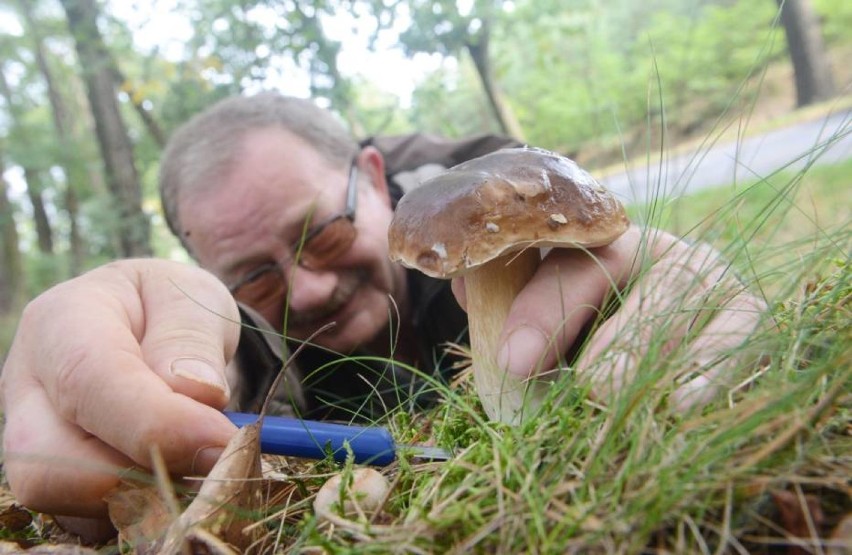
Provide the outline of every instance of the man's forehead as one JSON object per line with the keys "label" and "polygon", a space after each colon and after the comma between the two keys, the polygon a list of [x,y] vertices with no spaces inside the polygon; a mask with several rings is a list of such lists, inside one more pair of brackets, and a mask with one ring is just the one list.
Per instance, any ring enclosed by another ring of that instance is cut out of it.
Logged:
{"label": "man's forehead", "polygon": [[202,263],[223,271],[239,265],[246,256],[260,254],[249,252],[275,237],[286,238],[302,229],[305,220],[317,211],[325,212],[337,209],[346,184],[344,173],[333,168],[303,141],[292,141],[289,133],[279,130],[261,130],[243,141],[244,151],[228,173],[220,177],[219,185],[210,188],[202,194],[186,195],[180,204],[185,231],[189,233],[185,238]]}
{"label": "man's forehead", "polygon": [[295,163],[300,168],[311,168],[319,166],[329,170],[337,165],[307,140],[292,132],[279,126],[270,126],[249,130],[244,134],[240,143],[243,157],[265,157],[269,156]]}

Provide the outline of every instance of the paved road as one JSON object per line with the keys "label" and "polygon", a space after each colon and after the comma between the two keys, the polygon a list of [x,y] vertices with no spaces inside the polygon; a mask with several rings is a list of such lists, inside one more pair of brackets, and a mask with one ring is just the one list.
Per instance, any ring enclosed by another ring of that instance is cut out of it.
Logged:
{"label": "paved road", "polygon": [[834,114],[741,140],[702,146],[698,151],[668,155],[662,164],[647,164],[645,159],[631,167],[629,171],[610,175],[599,180],[625,202],[643,201],[656,196],[676,196],[703,189],[751,181],[760,177],[764,177],[781,168],[799,169],[815,156],[817,164],[836,162],[852,157],[852,110],[848,109]]}

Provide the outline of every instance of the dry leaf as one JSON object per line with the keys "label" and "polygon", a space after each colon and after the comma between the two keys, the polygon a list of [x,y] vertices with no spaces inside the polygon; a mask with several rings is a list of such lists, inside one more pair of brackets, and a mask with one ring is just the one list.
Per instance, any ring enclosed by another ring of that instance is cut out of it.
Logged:
{"label": "dry leaf", "polygon": [[191,554],[217,555],[238,555],[236,551],[217,537],[209,532],[201,528],[194,528],[187,533],[186,540]]}
{"label": "dry leaf", "polygon": [[171,524],[174,518],[156,486],[138,486],[127,482],[118,487],[105,498],[107,502],[110,520],[118,531],[120,543],[133,546],[135,553],[152,553],[158,550],[162,537]]}
{"label": "dry leaf", "polygon": [[[807,539],[818,539],[820,527],[824,523],[825,518],[818,499],[812,495],[799,495],[790,491],[779,490],[769,492],[780,514],[781,523],[786,531],[793,537]],[[788,550],[789,555],[797,555],[810,552],[796,545],[791,545]]]}
{"label": "dry leaf", "polygon": [[255,423],[241,428],[230,441],[214,467],[203,483],[198,494],[190,505],[171,526],[165,536],[162,553],[181,553],[186,544],[190,532],[201,528],[220,538],[240,551],[244,550],[255,541],[259,530],[255,527],[252,534],[244,534],[242,529],[250,524],[261,504],[260,481],[261,475],[260,452],[260,423]]}
{"label": "dry leaf", "polygon": [[845,516],[837,525],[832,533],[828,544],[827,555],[843,555],[852,552],[852,513]]}
{"label": "dry leaf", "polygon": [[13,504],[0,513],[0,528],[4,529],[10,532],[18,532],[29,526],[32,521],[32,515],[25,509],[19,505]]}
{"label": "dry leaf", "polygon": [[190,505],[169,528],[165,535],[161,552],[167,554],[181,554],[185,552],[226,553],[233,551],[232,547],[242,554],[258,542],[262,534],[261,527],[251,525],[262,504],[261,485],[260,432],[264,416],[280,381],[285,375],[284,370],[312,339],[335,324],[331,323],[321,327],[291,354],[269,388],[257,422],[242,427],[231,439],[215,465],[203,483],[198,494]]}

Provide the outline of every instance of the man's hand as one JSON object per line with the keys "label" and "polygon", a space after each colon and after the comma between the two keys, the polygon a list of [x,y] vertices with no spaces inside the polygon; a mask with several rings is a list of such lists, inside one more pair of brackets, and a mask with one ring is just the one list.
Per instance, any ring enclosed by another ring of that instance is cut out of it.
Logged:
{"label": "man's hand", "polygon": [[207,272],[193,267],[160,260],[128,260],[110,264],[50,289],[26,306],[2,374],[2,398],[5,414],[4,469],[13,492],[20,503],[40,512],[98,517],[107,515],[103,496],[119,483],[121,470],[134,466],[151,467],[152,446],[158,447],[170,471],[176,474],[206,474],[236,429],[220,412],[230,397],[224,369],[235,351],[239,335],[239,316],[234,301],[220,282]]}
{"label": "man's hand", "polygon": [[[678,386],[669,399],[675,408],[703,405],[715,396],[726,372],[741,361],[727,355],[738,348],[757,328],[766,309],[765,303],[747,291],[716,252],[704,245],[691,246],[664,232],[633,227],[612,244],[589,251],[573,249],[555,249],[549,252],[531,280],[516,298],[503,329],[498,362],[509,372],[519,376],[529,376],[556,367],[599,314],[604,303],[616,291],[624,293],[617,311],[593,331],[574,367],[592,378],[596,397],[605,401],[631,379],[638,363],[653,348],[662,347],[661,354],[665,355],[685,345],[681,361],[686,361],[678,376]],[[453,280],[454,293],[464,307],[464,285],[462,280]]]}

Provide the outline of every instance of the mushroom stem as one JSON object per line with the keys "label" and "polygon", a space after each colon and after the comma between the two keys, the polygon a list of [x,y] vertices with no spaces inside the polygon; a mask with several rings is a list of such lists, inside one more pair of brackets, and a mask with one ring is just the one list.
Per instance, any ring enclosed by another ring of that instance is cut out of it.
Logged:
{"label": "mushroom stem", "polygon": [[515,297],[534,274],[540,262],[540,254],[538,248],[527,248],[522,251],[504,255],[482,265],[465,276],[465,285],[474,378],[479,397],[490,419],[513,424],[521,423],[525,406],[528,410],[536,406],[538,399],[535,389],[528,386],[534,382],[511,375],[497,365],[500,335]]}

